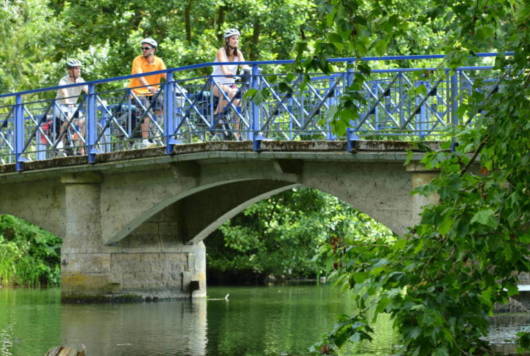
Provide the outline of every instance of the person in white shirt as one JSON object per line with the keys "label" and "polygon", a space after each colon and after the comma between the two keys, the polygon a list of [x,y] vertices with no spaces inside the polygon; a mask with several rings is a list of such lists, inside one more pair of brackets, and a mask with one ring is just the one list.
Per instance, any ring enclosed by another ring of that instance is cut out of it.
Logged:
{"label": "person in white shirt", "polygon": [[[239,91],[235,83],[238,66],[237,64],[227,64],[225,65],[215,65],[212,74],[212,78],[214,82],[213,88],[213,94],[219,98],[219,102],[215,110],[214,114],[221,114],[228,102],[220,91],[219,88],[227,95],[235,106],[239,106],[239,99],[233,99]],[[245,61],[244,57],[239,47],[240,32],[236,29],[232,28],[225,31],[224,36],[225,43],[223,47],[219,48],[216,54],[215,62],[241,62]]]}
{"label": "person in white shirt", "polygon": [[[77,102],[81,92],[88,93],[88,87],[84,85],[58,89],[54,107],[55,125],[60,127],[58,135],[61,135],[69,126],[68,121],[71,127],[76,124],[78,133],[72,133],[73,140],[80,141],[79,133],[84,136],[84,131],[85,121],[80,113]],[[61,78],[58,85],[61,86],[73,84],[84,83],[85,81],[81,76],[81,62],[76,59],[68,59],[66,63],[67,75]],[[63,148],[65,136],[59,143],[55,146],[59,149]],[[80,153],[84,155],[84,150],[81,146]],[[74,115],[75,119],[71,120]]]}

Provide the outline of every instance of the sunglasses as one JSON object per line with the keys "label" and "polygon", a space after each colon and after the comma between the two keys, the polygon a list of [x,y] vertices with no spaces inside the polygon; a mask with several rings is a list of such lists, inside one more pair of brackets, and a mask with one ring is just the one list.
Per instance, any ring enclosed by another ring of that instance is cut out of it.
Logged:
{"label": "sunglasses", "polygon": [[153,48],[154,47],[141,47],[142,50],[149,50]]}

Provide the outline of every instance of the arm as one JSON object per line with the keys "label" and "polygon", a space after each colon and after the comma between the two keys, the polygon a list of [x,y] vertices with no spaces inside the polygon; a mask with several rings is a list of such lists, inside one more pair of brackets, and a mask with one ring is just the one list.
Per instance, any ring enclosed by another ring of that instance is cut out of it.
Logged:
{"label": "arm", "polygon": [[[241,51],[238,48],[238,57],[239,57],[241,62],[244,62],[245,60],[245,59]],[[241,69],[246,70],[251,70],[251,67],[247,65],[240,65]]]}
{"label": "arm", "polygon": [[[160,70],[166,70],[167,68],[163,60],[160,58],[161,63]],[[162,78],[164,78],[164,80],[167,80],[167,76],[164,72],[164,74],[162,74]]]}
{"label": "arm", "polygon": [[[82,91],[86,94],[88,94],[88,87],[89,86],[85,85],[83,86],[82,87]],[[82,78],[80,78],[79,83],[83,83],[86,81]]]}

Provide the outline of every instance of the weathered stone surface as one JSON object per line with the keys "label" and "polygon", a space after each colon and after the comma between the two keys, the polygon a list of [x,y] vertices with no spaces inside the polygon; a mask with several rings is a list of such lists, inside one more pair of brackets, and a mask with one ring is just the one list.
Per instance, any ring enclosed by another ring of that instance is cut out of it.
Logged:
{"label": "weathered stone surface", "polygon": [[105,273],[88,273],[84,272],[80,273],[62,272],[61,279],[61,293],[63,297],[70,298],[81,298],[85,296],[95,296],[106,295],[113,292],[118,286],[110,280],[109,275]]}
{"label": "weathered stone surface", "polygon": [[81,253],[71,252],[69,253],[61,252],[61,262],[63,266],[63,270],[72,273],[109,273],[110,269],[110,254],[106,253]]}

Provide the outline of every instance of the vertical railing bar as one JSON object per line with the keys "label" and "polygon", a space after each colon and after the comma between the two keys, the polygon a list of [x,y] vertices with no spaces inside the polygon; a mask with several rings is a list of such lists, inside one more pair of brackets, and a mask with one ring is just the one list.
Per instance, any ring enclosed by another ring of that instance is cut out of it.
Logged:
{"label": "vertical railing bar", "polygon": [[398,73],[399,79],[398,77],[399,83],[399,109],[398,107],[399,113],[399,118],[400,122],[399,123],[399,127],[403,127],[402,126],[405,120],[405,114],[403,106],[403,103],[405,99],[403,73],[401,72]]}
{"label": "vertical railing bar", "polygon": [[[261,142],[263,138],[260,134],[259,129],[260,129],[259,106],[253,100],[251,103],[251,119],[252,131],[253,151],[260,151],[261,147]],[[257,64],[252,64],[251,87],[252,89],[259,90],[260,84],[259,79],[259,75],[260,71]]]}
{"label": "vertical railing bar", "polygon": [[[458,124],[459,120],[458,115],[458,94],[459,84],[458,86],[459,79],[458,70],[456,70],[452,73],[451,78],[451,123],[452,129],[455,129]],[[454,151],[456,147],[456,140],[453,134],[451,137],[451,150]]]}
{"label": "vertical railing bar", "polygon": [[15,112],[15,154],[16,170],[21,172],[24,168],[23,164],[25,160],[23,154],[24,143],[25,139],[24,124],[24,117],[23,102],[22,95],[18,94],[16,97]]}
{"label": "vertical railing bar", "polygon": [[[338,82],[340,82],[333,77],[330,77],[329,82],[329,87],[334,89],[333,90],[333,91],[329,93],[333,95],[331,97],[329,94],[327,99],[329,103],[328,105],[330,108],[334,106],[336,101],[335,96],[336,88]],[[335,140],[337,137],[333,134],[331,125],[329,120],[327,120],[327,132],[328,130],[327,139],[330,140]]]}
{"label": "vertical railing bar", "polygon": [[88,164],[94,164],[96,160],[96,154],[97,152],[95,146],[97,137],[96,126],[96,99],[95,84],[88,84],[88,98],[86,102],[87,106],[87,121],[86,125],[87,133],[87,141],[86,139],[87,148]]}
{"label": "vertical railing bar", "polygon": [[174,109],[174,101],[175,97],[174,93],[174,89],[173,72],[168,71],[166,77],[166,81],[164,84],[164,127],[165,153],[169,155],[173,153],[173,147],[176,142],[173,136],[175,129],[175,121],[176,119]]}

